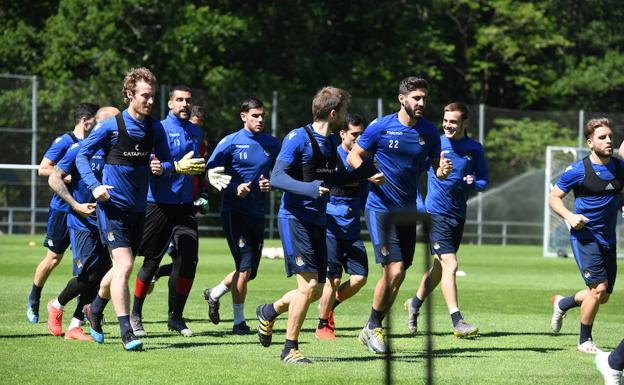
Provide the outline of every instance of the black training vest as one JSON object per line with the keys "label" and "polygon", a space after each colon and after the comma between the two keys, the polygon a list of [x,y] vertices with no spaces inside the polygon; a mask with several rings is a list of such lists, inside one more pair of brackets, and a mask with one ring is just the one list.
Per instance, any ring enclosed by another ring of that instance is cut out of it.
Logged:
{"label": "black training vest", "polygon": [[[359,195],[360,185],[361,182],[356,182],[350,185],[338,186],[332,186],[330,190],[330,195],[338,197],[347,197],[351,198],[355,197]],[[343,175],[348,172],[340,156],[337,156],[336,164],[338,173]]]}
{"label": "black training vest", "polygon": [[575,197],[616,195],[620,193],[623,187],[622,182],[624,179],[624,171],[621,167],[618,160],[615,158],[615,178],[610,180],[604,180],[598,177],[593,168],[589,156],[588,156],[583,159],[584,171],[584,178],[581,184],[573,188],[573,190]]}
{"label": "black training vest", "polygon": [[[316,180],[321,180],[330,186],[336,166],[336,151],[332,152],[330,158],[323,155],[310,127],[311,126],[305,126],[304,128],[310,140],[312,148],[312,162],[305,164],[300,168],[291,169],[289,173],[288,173],[293,179],[305,182],[310,182]],[[330,138],[327,139],[331,142]]]}
{"label": "black training vest", "polygon": [[131,138],[128,134],[122,114],[117,114],[115,117],[118,129],[118,140],[110,149],[106,155],[106,163],[116,165],[139,166],[145,166],[148,164],[151,152],[153,148],[153,132],[151,120],[149,116],[145,116],[145,134],[143,138],[138,141]]}

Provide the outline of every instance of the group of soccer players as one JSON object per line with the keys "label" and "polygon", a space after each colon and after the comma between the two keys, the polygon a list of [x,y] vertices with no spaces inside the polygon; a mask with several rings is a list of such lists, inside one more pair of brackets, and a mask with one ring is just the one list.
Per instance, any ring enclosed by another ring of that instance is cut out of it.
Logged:
{"label": "group of soccer players", "polygon": [[[430,216],[430,249],[435,261],[412,298],[405,301],[408,331],[415,334],[420,307],[432,289],[440,283],[456,337],[476,335],[479,329],[465,321],[459,309],[456,283],[457,255],[463,232],[468,194],[487,188],[488,174],[483,146],[467,135],[468,107],[456,101],[444,107],[443,132],[423,117],[429,86],[423,78],[408,77],[400,81],[398,93],[399,111],[374,120],[366,127],[360,115],[347,113],[349,93],[333,86],[319,89],[312,102],[312,123],[288,132],[282,143],[263,131],[265,114],[262,102],[253,98],[243,101],[240,112],[243,128],[221,139],[206,163],[201,127],[193,123],[191,90],[184,86],[172,87],[168,102],[170,114],[160,123],[149,116],[153,105],[155,76],[143,67],[128,72],[122,89],[127,110],[83,104],[75,110],[75,131],[56,138],[39,166],[55,193],[50,206],[46,245],[48,253],[37,269],[26,309],[29,322],[38,323],[41,290],[48,276],[71,242],[75,270],[65,289],[47,305],[49,332],[61,336],[63,308],[74,297],[78,303],[64,338],[103,341],[102,319],[105,306],[112,299],[125,350],[142,349],[140,337],[147,334],[142,322],[142,309],[164,255],[169,248],[173,259],[169,274],[168,327],[187,337],[193,334],[184,321],[183,311],[194,280],[198,256],[198,235],[195,211],[207,201],[198,197],[197,175],[222,192],[221,222],[236,267],[220,283],[204,291],[212,323],[220,323],[219,299],[231,290],[234,315],[233,334],[253,334],[246,322],[244,307],[248,282],[257,276],[264,239],[265,195],[273,189],[283,190],[277,223],[284,251],[286,275],[296,277],[296,287],[271,303],[257,306],[258,334],[262,346],[270,347],[274,323],[280,314],[288,313],[285,342],[280,359],[292,363],[311,363],[298,348],[298,339],[309,305],[320,298],[317,338],[335,340],[334,309],[366,285],[369,261],[360,234],[360,214],[363,209],[381,276],[376,284],[369,317],[358,338],[373,353],[387,352],[382,322],[394,302],[414,256],[416,237],[416,223],[394,223],[389,219],[394,212],[417,207],[420,174],[427,173],[427,196],[419,203]],[[551,208],[570,223],[574,253],[588,288],[570,297],[554,297],[552,327],[556,333],[567,310],[581,305],[581,338],[577,350],[592,353],[600,352],[591,339],[591,327],[600,303],[605,303],[615,284],[615,218],[621,205],[620,194],[624,181],[624,164],[612,157],[610,123],[604,119],[589,121],[585,134],[593,155],[567,169],[550,196]],[[129,277],[137,254],[146,257],[136,278],[133,307],[130,312]],[[562,199],[572,189],[576,197],[576,214],[565,208]],[[90,336],[81,328],[85,315],[90,325]],[[350,278],[341,283],[343,270]]]}

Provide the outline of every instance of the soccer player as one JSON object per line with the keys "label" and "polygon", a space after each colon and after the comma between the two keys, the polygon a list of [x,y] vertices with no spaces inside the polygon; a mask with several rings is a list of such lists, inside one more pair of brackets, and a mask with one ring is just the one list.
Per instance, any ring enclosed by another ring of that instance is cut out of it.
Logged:
{"label": "soccer player", "polygon": [[[197,222],[194,216],[193,195],[193,175],[203,173],[205,168],[204,158],[191,158],[195,154],[199,154],[199,147],[202,142],[202,132],[200,127],[190,122],[192,99],[191,89],[186,86],[175,86],[170,90],[168,105],[170,111],[166,119],[161,122],[169,143],[170,158],[175,162],[188,162],[187,166],[178,169],[179,174],[169,174],[155,175],[150,178],[145,222],[139,255],[144,255],[144,262],[137,275],[135,286],[134,301],[130,320],[135,336],[146,336],[142,321],[142,312],[143,304],[153,278],[172,238],[178,251],[174,254],[172,272],[169,279],[168,322],[169,329],[176,331],[186,337],[192,336],[192,331],[187,326],[183,318],[183,311],[194,280],[198,258],[198,235]],[[152,167],[160,163],[158,157],[152,157],[151,163]]]}
{"label": "soccer player", "polygon": [[[65,334],[65,339],[93,341],[94,337],[86,335],[80,324],[84,323],[83,305],[91,302],[96,294],[101,280],[111,267],[111,262],[108,251],[101,241],[97,227],[95,209],[95,199],[81,177],[75,165],[75,159],[80,147],[80,143],[74,143],[55,167],[49,177],[49,185],[72,209],[68,216],[67,225],[70,231],[70,235],[74,266],[74,276],[56,298],[48,302],[48,328],[53,335],[60,336],[62,332],[62,319],[65,305],[72,299],[79,296],[74,314]],[[104,161],[103,157],[104,153],[100,150],[90,160],[92,170],[96,178],[100,179]],[[103,107],[98,110],[95,117],[98,124],[120,112],[115,107]],[[71,183],[69,187],[65,184],[64,178],[71,175]]]}
{"label": "soccer player", "polygon": [[488,173],[483,146],[466,135],[469,113],[468,107],[462,103],[451,103],[445,107],[442,125],[444,133],[440,137],[442,154],[453,162],[453,170],[446,179],[439,179],[430,167],[428,171],[428,186],[425,201],[426,212],[430,213],[431,223],[429,237],[431,254],[435,256],[432,267],[424,274],[419,287],[413,298],[406,300],[405,307],[408,312],[407,326],[410,333],[417,333],[417,319],[421,305],[430,292],[440,283],[443,295],[451,317],[454,336],[465,337],[478,333],[478,328],[464,321],[459,309],[457,296],[456,273],[458,264],[457,253],[462,238],[466,214],[466,202],[471,191],[483,191],[488,185]]}
{"label": "soccer player", "polygon": [[603,376],[605,385],[619,385],[624,382],[622,377],[624,366],[624,340],[622,340],[616,348],[616,349],[609,353],[607,352],[598,352],[595,357],[594,360],[595,365],[602,375]]}
{"label": "soccer player", "polygon": [[[618,213],[622,205],[621,194],[624,181],[624,162],[613,157],[613,134],[609,120],[605,118],[588,120],[584,130],[585,137],[591,152],[589,156],[572,164],[566,169],[557,183],[552,189],[549,196],[549,204],[552,210],[570,224],[570,235],[572,248],[579,270],[587,288],[567,297],[556,295],[552,297],[553,309],[551,328],[556,334],[561,329],[563,318],[569,309],[580,306],[580,335],[577,351],[593,354],[600,352],[592,338],[592,329],[595,317],[601,305],[607,302],[615,284],[617,270],[616,257],[616,235],[615,230]],[[564,204],[563,199],[570,191],[574,192],[575,199],[574,212],[570,211]]]}
{"label": "soccer player", "polygon": [[[319,321],[315,334],[317,338],[325,340],[335,340],[334,310],[338,305],[354,295],[365,285],[368,273],[368,263],[366,250],[360,236],[360,213],[368,191],[368,181],[362,181],[341,187],[335,186],[330,189],[330,196],[327,205],[327,229],[326,240],[328,257],[327,278],[319,304]],[[363,118],[356,114],[347,114],[344,124],[340,131],[341,143],[337,148],[337,168],[344,170],[352,170],[346,160],[347,155],[363,131],[365,126]],[[350,275],[349,279],[340,284],[343,269]],[[374,181],[383,181],[383,174],[378,174],[370,179]]]}
{"label": "soccer player", "polygon": [[[265,225],[265,205],[266,195],[271,189],[271,184],[268,178],[280,148],[280,142],[272,136],[263,132],[265,119],[263,103],[259,99],[250,98],[242,102],[240,112],[243,128],[223,138],[218,144],[207,163],[210,175],[214,175],[214,168],[224,169],[223,173],[231,177],[229,184],[223,191],[221,215],[223,229],[235,263],[235,270],[229,273],[217,286],[205,290],[204,295],[209,307],[209,319],[215,324],[220,323],[219,306],[219,298],[231,290],[234,316],[232,331],[235,334],[254,334],[245,322],[244,307],[248,282],[256,277],[259,267],[264,239]],[[215,187],[221,191],[222,185],[216,181]]]}
{"label": "soccer player", "polygon": [[[142,237],[149,177],[150,173],[157,175],[168,174],[175,170],[179,172],[188,167],[188,160],[172,164],[166,136],[161,123],[149,116],[153,106],[154,96],[153,86],[156,80],[152,72],[145,68],[137,68],[129,71],[124,79],[122,91],[127,109],[113,119],[106,120],[84,141],[76,158],[76,165],[84,181],[98,202],[97,207],[98,227],[103,241],[108,247],[113,260],[110,294],[119,321],[122,343],[125,350],[137,350],[142,348],[143,344],[134,334],[130,325],[128,279],[133,267],[134,259]],[[100,148],[106,153],[101,183],[95,176],[90,164],[90,160]],[[150,156],[153,152],[160,161],[150,163]]]}
{"label": "soccer player", "polygon": [[[39,318],[39,309],[41,293],[47,279],[56,266],[60,263],[66,250],[70,244],[69,232],[66,223],[67,215],[71,210],[67,203],[54,194],[50,202],[46,237],[43,244],[48,250],[46,255],[36,268],[32,287],[27,301],[26,314],[27,320],[32,323],[37,323]],[[63,157],[70,146],[82,140],[95,125],[95,116],[98,106],[88,103],[84,103],[77,106],[74,112],[75,125],[72,132],[62,134],[53,141],[44,156],[39,166],[38,175],[49,177],[54,167]],[[68,176],[66,183],[72,182]]]}
{"label": "soccer player", "polygon": [[365,215],[374,248],[376,262],[382,265],[382,275],[376,285],[374,292],[370,317],[367,323],[359,334],[359,339],[371,352],[386,353],[386,346],[381,325],[383,319],[392,306],[407,270],[412,263],[416,239],[416,224],[405,225],[388,224],[390,231],[386,232],[386,218],[390,211],[413,208],[416,202],[418,181],[424,159],[429,156],[437,177],[443,179],[447,177],[452,169],[452,162],[440,153],[440,140],[437,128],[423,117],[428,88],[427,80],[416,77],[408,77],[400,81],[398,98],[401,108],[397,113],[390,114],[371,122],[347,157],[348,163],[355,168],[359,167],[367,156],[373,154],[379,169],[385,176],[386,184],[372,186],[368,196],[365,208]]}
{"label": "soccer player", "polygon": [[278,315],[288,311],[286,339],[281,355],[282,362],[307,364],[312,363],[298,349],[298,337],[310,303],[316,301],[321,295],[327,268],[326,223],[326,195],[331,185],[338,184],[345,185],[357,180],[369,177],[375,173],[374,167],[356,169],[348,175],[339,175],[336,171],[336,149],[339,141],[332,132],[343,127],[349,94],[345,91],[334,87],[324,87],[315,94],[312,105],[313,123],[293,130],[285,137],[271,177],[272,187],[284,190],[278,216],[278,228],[285,253],[285,265],[287,276],[295,275],[297,280],[297,288],[288,292],[275,302],[259,306],[255,311],[259,322],[259,342],[266,347],[270,346],[272,338],[272,328]]}

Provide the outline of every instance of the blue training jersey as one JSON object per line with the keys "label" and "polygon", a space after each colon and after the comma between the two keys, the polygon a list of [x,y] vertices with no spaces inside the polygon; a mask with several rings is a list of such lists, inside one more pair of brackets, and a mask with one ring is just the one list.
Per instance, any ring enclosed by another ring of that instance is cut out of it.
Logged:
{"label": "blue training jersey", "polygon": [[[486,188],[489,180],[484,150],[480,143],[470,138],[465,137],[455,140],[440,135],[441,150],[445,157],[451,160],[453,165],[452,171],[446,179],[439,179],[431,166],[428,171],[428,187],[425,202],[426,209],[429,213],[440,214],[465,220],[466,214],[466,201],[471,190],[482,191]],[[467,184],[464,178],[468,175],[473,175],[473,184]]]}
{"label": "blue training jersey", "polygon": [[[44,157],[48,159],[56,165],[63,157],[69,148],[74,144],[79,142],[80,140],[70,133],[66,133],[57,137],[51,144],[47,151],[45,152]],[[65,212],[70,212],[71,210],[68,204],[64,201],[54,192],[50,202],[50,208],[53,209]]]}
{"label": "blue training jersey", "polygon": [[[75,160],[80,148],[80,143],[75,143],[70,148],[58,164],[59,168],[71,176],[72,180],[68,188],[75,200],[80,203],[84,203],[95,202],[92,192],[81,177],[76,166]],[[70,213],[67,220],[68,227],[75,230],[97,232],[97,225],[96,214],[94,213],[86,219],[74,211],[70,209]],[[99,150],[90,158],[90,166],[96,178],[101,179],[104,165],[104,154],[103,150]]]}
{"label": "blue training jersey", "polygon": [[[265,195],[259,189],[260,176],[269,179],[271,169],[274,164],[280,149],[280,142],[272,136],[263,132],[256,134],[243,128],[224,137],[215,148],[208,161],[207,168],[224,167],[224,173],[232,177],[229,186],[223,191],[221,212],[231,211],[256,217],[263,217],[265,213]],[[250,191],[243,199],[236,194],[239,184],[251,182]]]}
{"label": "blue training jersey", "polygon": [[[108,191],[112,199],[106,202],[97,202],[102,205],[110,205],[133,212],[144,212],[146,207],[149,176],[151,172],[148,161],[144,166],[136,166],[105,164],[101,181],[97,179],[90,165],[90,159],[98,150],[103,149],[106,154],[117,141],[119,134],[115,117],[103,122],[94,128],[88,137],[83,141],[76,159],[76,165],[83,179],[91,191],[103,184],[115,187]],[[153,134],[153,152],[163,164],[163,174],[170,174],[172,166],[170,153],[165,132],[160,122],[150,117],[144,119],[151,119]],[[145,135],[146,126],[145,121],[139,121],[130,116],[126,108],[122,113],[128,135],[135,140],[141,140]]]}
{"label": "blue training jersey", "polygon": [[[172,161],[178,161],[190,151],[194,152],[193,158],[200,157],[200,147],[203,137],[202,131],[200,127],[188,121],[181,120],[170,111],[167,118],[161,121],[167,137],[170,154]],[[193,183],[194,175],[189,175],[173,173],[163,174],[162,176],[150,175],[149,187],[147,200],[152,203],[175,204],[189,203],[193,201]]]}
{"label": "blue training jersey", "polygon": [[[319,225],[326,225],[326,216],[327,194],[319,196],[319,187],[323,182],[319,180],[308,182],[297,181],[293,184],[300,185],[301,189],[287,185],[277,185],[272,178],[273,185],[277,188],[284,190],[278,215],[282,218],[294,218],[302,222]],[[313,153],[312,144],[304,127],[300,127],[287,134],[283,141],[281,150],[276,161],[276,168],[294,170],[303,170],[303,164],[313,164]],[[316,132],[310,124],[310,128],[323,156],[331,158],[340,141],[335,134],[324,136]],[[283,174],[274,170],[273,176]]]}
{"label": "blue training jersey", "polygon": [[423,169],[422,165],[426,157],[433,159],[440,157],[440,140],[438,130],[433,124],[423,118],[419,119],[415,126],[405,126],[399,121],[397,112],[377,119],[372,122],[358,139],[357,144],[366,151],[373,154],[379,170],[385,175],[386,181],[382,186],[372,185],[367,199],[366,208],[374,211],[387,212],[395,208],[414,208],[417,199],[418,179]]}
{"label": "blue training jersey", "polygon": [[[616,243],[616,234],[615,230],[618,216],[622,205],[620,194],[615,195],[589,196],[575,197],[574,213],[583,215],[589,219],[588,223],[582,228],[578,230],[571,228],[570,233],[572,239],[581,240],[595,240],[604,245],[612,245]],[[568,193],[576,186],[580,186],[583,182],[585,175],[583,161],[579,160],[568,167],[561,176],[556,185],[564,192]],[[615,162],[620,162],[620,167],[624,168],[624,162],[613,157],[610,162],[606,165],[591,163],[593,169],[599,178],[605,180],[610,180],[614,178],[615,172]]]}
{"label": "blue training jersey", "polygon": [[[363,203],[368,193],[369,182],[366,180],[354,183],[358,186],[358,193],[355,197],[338,196],[330,195],[327,205],[327,234],[332,236],[337,239],[350,240],[360,238],[361,227],[360,222],[360,215]],[[341,144],[337,149],[337,153],[348,171],[352,170],[346,159],[348,152],[343,149]]]}

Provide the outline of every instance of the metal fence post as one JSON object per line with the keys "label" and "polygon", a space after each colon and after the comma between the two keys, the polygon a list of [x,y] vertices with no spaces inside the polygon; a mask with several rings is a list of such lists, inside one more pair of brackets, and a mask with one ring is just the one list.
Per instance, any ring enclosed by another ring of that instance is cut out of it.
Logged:
{"label": "metal fence post", "polygon": [[[478,195],[477,206],[477,221],[478,245],[482,245],[483,221],[483,214],[482,197],[483,193],[479,191]],[[485,106],[482,102],[479,106],[479,142],[484,146],[484,134],[485,126],[484,128],[485,112]]]}
{"label": "metal fence post", "polygon": [[381,98],[377,98],[377,117],[380,118],[383,116],[383,99]]}
{"label": "metal fence post", "polygon": [[[32,76],[31,118],[31,165],[37,165],[37,153],[36,155],[37,147],[37,76]],[[37,174],[34,168],[31,172],[31,193],[30,210],[31,208],[30,223],[31,227],[30,231],[31,235],[35,233],[36,217],[36,178]]]}
{"label": "metal fence post", "polygon": [[166,116],[166,107],[167,105],[166,100],[167,102],[166,93],[166,85],[164,84],[160,84],[160,120],[164,119]]}
{"label": "metal fence post", "polygon": [[[270,201],[269,210],[269,239],[273,239],[275,230],[275,191],[271,190],[269,197]],[[271,128],[273,137],[277,137],[277,125],[278,103],[278,95],[277,91],[273,91],[272,98]]]}
{"label": "metal fence post", "polygon": [[579,148],[584,147],[584,140],[583,129],[585,118],[585,112],[583,109],[579,110],[578,133],[578,146]]}

